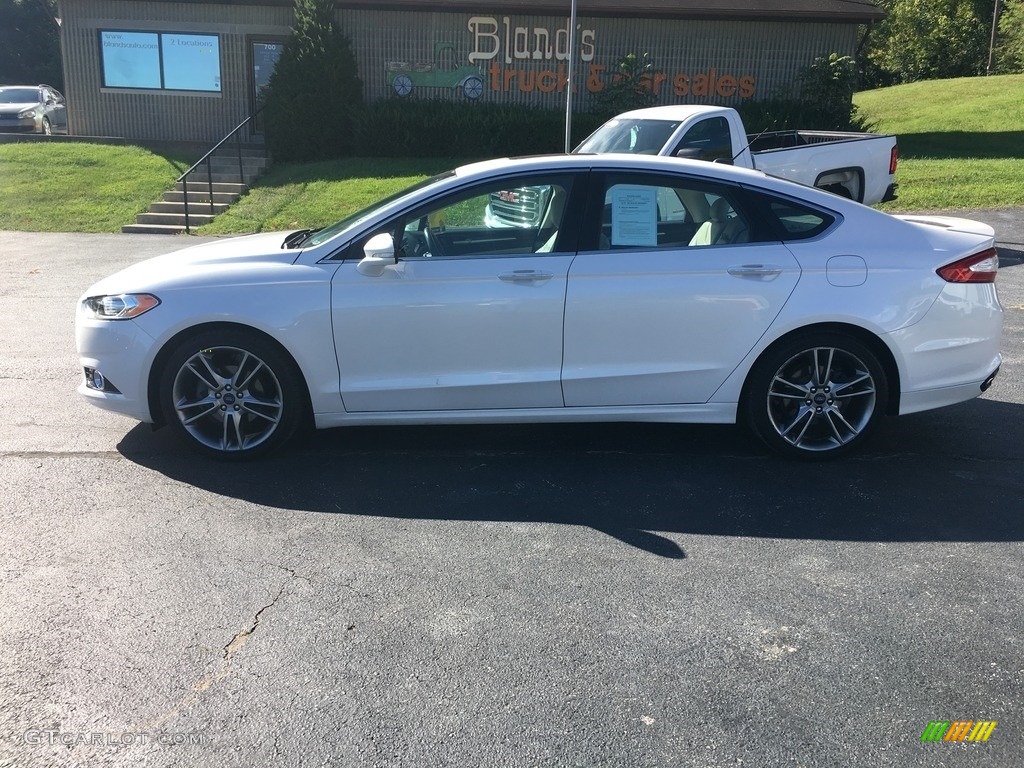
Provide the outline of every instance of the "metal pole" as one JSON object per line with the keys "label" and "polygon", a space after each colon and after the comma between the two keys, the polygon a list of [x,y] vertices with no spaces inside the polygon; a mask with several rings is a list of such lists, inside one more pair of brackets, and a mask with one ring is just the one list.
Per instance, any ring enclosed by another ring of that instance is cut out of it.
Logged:
{"label": "metal pole", "polygon": [[1000,4],[1000,0],[996,0],[994,4],[989,53],[986,70],[986,74],[990,76],[993,67],[994,49],[997,31],[997,27]]}
{"label": "metal pole", "polygon": [[565,128],[564,152],[569,153],[571,149],[571,139],[575,60],[576,56],[575,47],[577,20],[577,0],[571,0],[571,9],[569,27],[569,45],[566,90],[567,88]]}

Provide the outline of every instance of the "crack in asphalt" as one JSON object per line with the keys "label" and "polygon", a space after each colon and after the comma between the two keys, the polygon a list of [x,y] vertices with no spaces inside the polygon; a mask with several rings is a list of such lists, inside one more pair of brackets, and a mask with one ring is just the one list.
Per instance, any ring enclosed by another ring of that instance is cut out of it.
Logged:
{"label": "crack in asphalt", "polygon": [[[263,613],[277,604],[284,594],[288,580],[279,587],[277,593],[271,601],[257,610],[250,626],[235,634],[223,648],[219,669],[195,682],[191,687],[191,691],[166,712],[142,724],[136,730],[156,729],[179,716],[182,711],[195,705],[209,689],[229,676],[232,670],[232,659],[245,645],[250,637],[259,627]],[[292,569],[281,566],[275,566],[290,573],[290,579],[305,579]]]}
{"label": "crack in asphalt", "polygon": [[[264,611],[274,606],[282,596],[284,592],[285,585],[282,585],[277,594],[272,601],[258,610],[255,615],[252,625],[247,629],[237,633],[223,649],[223,659],[230,665],[232,656],[244,647],[249,636],[253,634],[259,626],[260,618]],[[292,573],[293,579],[295,576],[294,571]]]}

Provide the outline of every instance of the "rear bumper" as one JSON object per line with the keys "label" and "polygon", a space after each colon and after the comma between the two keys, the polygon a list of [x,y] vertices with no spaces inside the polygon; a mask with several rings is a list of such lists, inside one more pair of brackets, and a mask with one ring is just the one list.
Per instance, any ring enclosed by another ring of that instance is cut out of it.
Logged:
{"label": "rear bumper", "polygon": [[999,371],[999,364],[994,371],[982,380],[956,386],[901,393],[899,413],[902,415],[924,411],[955,404],[973,399],[979,396],[989,388]]}
{"label": "rear bumper", "polygon": [[898,184],[892,182],[887,188],[882,198],[881,202],[888,202],[897,199],[897,194]]}

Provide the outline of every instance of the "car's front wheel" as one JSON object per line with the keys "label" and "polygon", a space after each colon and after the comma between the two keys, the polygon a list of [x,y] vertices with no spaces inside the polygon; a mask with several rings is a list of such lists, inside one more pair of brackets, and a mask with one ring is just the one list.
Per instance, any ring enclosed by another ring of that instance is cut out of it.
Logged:
{"label": "car's front wheel", "polygon": [[52,127],[49,119],[43,116],[41,123],[41,130],[44,135],[52,135]]}
{"label": "car's front wheel", "polygon": [[748,424],[769,447],[788,455],[811,459],[820,459],[845,453],[861,443],[871,431],[884,411],[888,395],[885,371],[873,352],[854,337],[839,332],[801,334],[770,350],[756,363],[749,376],[743,406]]}
{"label": "car's front wheel", "polygon": [[168,357],[159,382],[159,399],[165,422],[194,448],[205,454],[227,459],[242,459],[266,453],[282,445],[293,435],[306,413],[305,390],[295,364],[275,343],[253,332],[231,328],[214,329],[197,333],[183,340]]}

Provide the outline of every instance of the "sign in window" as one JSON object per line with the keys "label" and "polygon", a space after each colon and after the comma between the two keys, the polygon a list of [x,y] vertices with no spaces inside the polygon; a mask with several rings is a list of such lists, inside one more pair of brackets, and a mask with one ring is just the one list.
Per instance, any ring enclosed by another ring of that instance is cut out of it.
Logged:
{"label": "sign in window", "polygon": [[100,31],[100,38],[104,87],[221,92],[219,36],[176,33],[157,33],[110,31]]}

